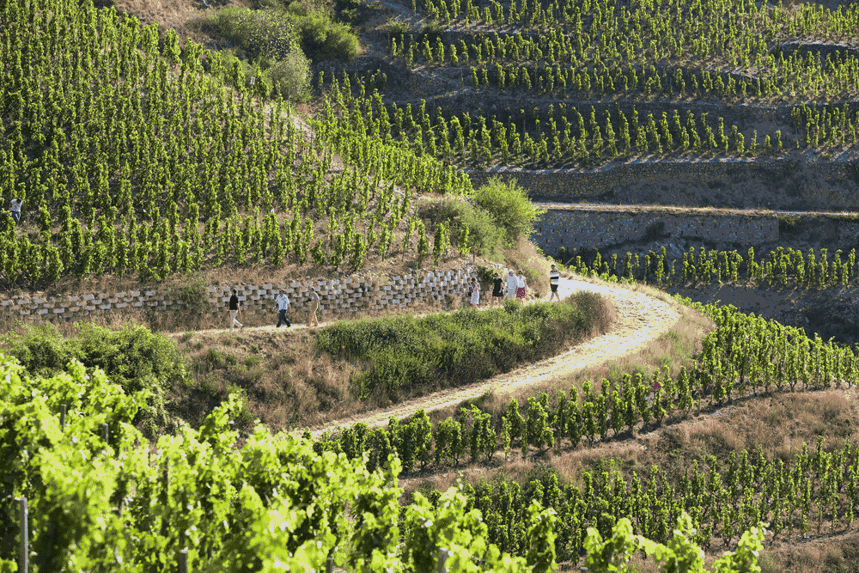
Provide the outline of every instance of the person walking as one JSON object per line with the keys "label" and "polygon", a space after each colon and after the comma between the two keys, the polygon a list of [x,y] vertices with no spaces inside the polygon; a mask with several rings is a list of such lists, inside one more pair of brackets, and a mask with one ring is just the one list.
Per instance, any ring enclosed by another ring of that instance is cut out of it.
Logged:
{"label": "person walking", "polygon": [[480,286],[476,279],[477,278],[472,278],[471,281],[471,302],[470,300],[472,306],[479,306],[480,302]]}
{"label": "person walking", "polygon": [[517,287],[518,282],[513,270],[508,270],[507,284],[508,298],[512,299],[516,297]]}
{"label": "person walking", "polygon": [[554,298],[560,303],[560,298],[558,292],[559,283],[560,279],[560,274],[557,269],[555,264],[551,264],[550,277],[550,290],[551,288],[550,303]]}
{"label": "person walking", "polygon": [[278,322],[276,326],[278,328],[285,323],[288,328],[292,326],[287,317],[287,313],[290,303],[289,299],[284,290],[280,290],[280,294],[276,297],[275,301],[278,312]]}
{"label": "person walking", "polygon": [[494,305],[501,302],[503,295],[503,281],[499,274],[496,272],[493,279],[492,303]]}
{"label": "person walking", "polygon": [[318,315],[318,311],[320,304],[320,297],[314,286],[311,286],[311,290],[309,298],[310,308],[310,317],[313,321],[315,326],[317,327],[319,326]]}
{"label": "person walking", "polygon": [[19,197],[11,201],[10,205],[10,209],[11,215],[17,225],[18,225],[21,217],[21,213],[22,201]]}
{"label": "person walking", "polygon": [[524,300],[526,296],[526,280],[521,270],[520,270],[516,279],[517,283],[516,294],[516,299]]}
{"label": "person walking", "polygon": [[240,302],[237,293],[237,289],[232,289],[232,295],[229,300],[230,324],[230,331],[234,330],[234,326],[238,325],[239,328],[243,328],[243,324],[237,321],[237,315],[239,311],[240,306]]}

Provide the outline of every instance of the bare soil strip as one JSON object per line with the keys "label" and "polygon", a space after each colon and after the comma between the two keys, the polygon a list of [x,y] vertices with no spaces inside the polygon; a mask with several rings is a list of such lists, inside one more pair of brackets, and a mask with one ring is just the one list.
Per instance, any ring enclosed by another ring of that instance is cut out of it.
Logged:
{"label": "bare soil strip", "polygon": [[610,360],[634,353],[672,328],[681,315],[676,305],[618,284],[594,284],[577,280],[562,279],[558,294],[565,297],[580,289],[595,292],[607,297],[616,308],[617,318],[610,332],[592,339],[561,354],[469,386],[446,390],[384,408],[333,421],[310,429],[313,436],[361,422],[373,427],[385,424],[391,418],[404,418],[419,410],[431,411],[451,406],[490,393],[497,395],[504,394],[523,387],[540,384],[588,369]]}

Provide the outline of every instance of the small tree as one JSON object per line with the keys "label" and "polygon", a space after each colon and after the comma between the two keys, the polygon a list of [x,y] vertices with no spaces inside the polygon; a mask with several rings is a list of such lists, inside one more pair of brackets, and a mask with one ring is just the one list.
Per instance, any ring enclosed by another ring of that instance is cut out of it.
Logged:
{"label": "small tree", "polygon": [[475,202],[489,213],[498,225],[502,227],[505,231],[507,242],[513,245],[521,236],[526,238],[532,234],[534,223],[541,211],[532,204],[525,191],[517,185],[515,181],[504,182],[498,177],[492,177],[487,184],[475,191],[474,198]]}

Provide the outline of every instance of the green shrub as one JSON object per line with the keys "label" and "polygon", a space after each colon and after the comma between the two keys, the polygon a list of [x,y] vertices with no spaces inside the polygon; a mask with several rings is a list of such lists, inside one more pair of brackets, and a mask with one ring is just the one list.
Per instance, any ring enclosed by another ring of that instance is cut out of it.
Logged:
{"label": "green shrub", "polygon": [[2,345],[8,354],[17,358],[22,365],[34,375],[51,376],[63,371],[72,359],[77,359],[88,368],[101,368],[110,381],[121,386],[125,392],[132,393],[144,390],[148,392],[147,407],[138,413],[136,422],[163,427],[167,420],[164,402],[166,389],[186,379],[186,368],[176,344],[164,335],[156,334],[143,327],[127,327],[120,330],[112,330],[90,324],[76,325],[77,332],[74,337],[66,338],[59,334],[53,325],[26,327],[23,335],[7,334],[2,341]]}
{"label": "green shrub", "polygon": [[406,22],[393,18],[389,18],[387,22],[386,21],[385,31],[389,39],[390,37],[398,38],[411,32],[411,26]]}
{"label": "green shrub", "polygon": [[311,79],[310,62],[300,51],[293,51],[284,58],[274,62],[267,71],[274,89],[286,99],[296,102],[304,102],[310,98],[310,83]]}
{"label": "green shrub", "polygon": [[425,204],[421,206],[420,214],[421,218],[428,219],[435,225],[445,222],[450,224],[450,237],[458,237],[463,226],[467,226],[469,231],[468,244],[471,251],[478,255],[493,259],[500,258],[500,250],[504,241],[504,231],[486,210],[461,200],[451,199],[444,200]]}
{"label": "green shrub", "polygon": [[312,9],[299,2],[293,2],[286,11],[292,18],[293,24],[298,33],[302,50],[311,60],[316,61],[334,59],[344,62],[349,62],[357,56],[360,50],[358,39],[347,24],[334,22],[329,14],[323,10]]}
{"label": "green shrub", "polygon": [[531,202],[524,190],[518,186],[514,179],[505,183],[501,178],[496,176],[491,178],[488,183],[474,192],[474,199],[477,205],[489,213],[495,222],[504,229],[508,244],[514,244],[521,237],[527,238],[533,231],[533,225],[540,212]]}
{"label": "green shrub", "polygon": [[[576,298],[562,304],[539,303],[527,305],[508,300],[501,308],[479,311],[470,308],[447,314],[438,314],[420,318],[409,316],[338,323],[318,333],[317,344],[321,350],[364,366],[364,371],[353,380],[353,393],[361,399],[372,397],[398,401],[403,393],[413,394],[487,378],[509,370],[521,363],[536,360],[555,353],[571,340],[578,339],[598,328],[607,329],[606,324],[591,325],[587,319],[597,320],[602,316],[591,307],[602,304],[599,298],[591,299]],[[585,305],[588,316],[578,307],[579,302]]]}
{"label": "green shrub", "polygon": [[283,10],[270,9],[258,11],[235,7],[218,10],[209,20],[221,35],[235,44],[247,61],[243,60],[232,50],[221,51],[223,69],[230,71],[238,64],[245,78],[255,76],[258,68],[263,74],[263,80],[286,99],[295,102],[305,102],[310,96],[310,62],[302,49],[299,28],[294,15]]}
{"label": "green shrub", "polygon": [[220,34],[242,50],[248,59],[252,60],[262,55],[280,60],[299,48],[298,35],[291,18],[286,12],[277,10],[251,10],[246,8],[228,7],[219,10],[209,17],[209,22]]}

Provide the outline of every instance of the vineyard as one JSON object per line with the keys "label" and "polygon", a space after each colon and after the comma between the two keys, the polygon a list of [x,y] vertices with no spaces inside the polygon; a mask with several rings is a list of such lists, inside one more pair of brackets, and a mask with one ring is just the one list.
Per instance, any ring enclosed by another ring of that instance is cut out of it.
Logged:
{"label": "vineyard", "polygon": [[134,18],[94,8],[91,3],[6,0],[0,5],[2,82],[2,144],[0,148],[0,189],[7,206],[14,197],[23,200],[26,225],[18,226],[6,210],[0,217],[0,272],[5,285],[50,285],[65,277],[131,276],[144,280],[161,280],[172,274],[225,266],[307,264],[322,268],[361,269],[370,256],[385,258],[398,249],[425,259],[436,248],[442,256],[451,246],[440,237],[436,246],[415,209],[415,200],[423,192],[461,194],[471,191],[470,181],[452,168],[389,143],[361,138],[341,138],[329,147],[323,134],[315,136],[280,98],[268,98],[270,86],[244,79],[241,66],[226,67],[220,55],[190,41],[181,47],[172,29],[161,35],[156,25],[143,26]]}
{"label": "vineyard", "polygon": [[[716,329],[702,341],[702,350],[693,368],[672,376],[668,366],[645,375],[639,371],[558,392],[554,397],[542,392],[522,403],[514,397],[502,411],[486,411],[474,406],[461,408],[456,415],[432,424],[424,411],[404,420],[392,420],[387,428],[370,429],[360,424],[317,442],[316,450],[343,452],[351,459],[365,459],[369,470],[384,465],[390,452],[396,452],[405,472],[436,468],[433,472],[465,462],[488,464],[498,455],[505,460],[538,452],[583,448],[687,418],[695,412],[778,392],[810,392],[853,385],[859,378],[859,356],[854,349],[807,336],[800,330],[735,312],[731,307],[698,307],[715,322]],[[759,447],[758,452],[732,452],[728,460],[712,458],[693,463],[684,476],[672,475],[654,466],[648,476],[632,475],[630,484],[620,475],[583,473],[577,477],[582,486],[558,484],[556,475],[550,485],[530,482],[523,492],[517,482],[476,486],[468,491],[486,519],[492,541],[505,551],[526,550],[522,527],[523,511],[533,498],[555,509],[562,518],[558,559],[577,561],[589,526],[606,535],[621,516],[631,518],[636,530],[657,540],[667,540],[679,513],[688,511],[698,535],[695,541],[709,547],[713,543],[729,546],[738,533],[759,522],[767,522],[772,539],[818,533],[825,522],[830,531],[851,527],[857,502],[856,483],[859,460],[854,445],[846,444],[827,452],[820,438],[814,454],[805,451],[788,460],[769,459]]]}
{"label": "vineyard", "polygon": [[[859,74],[858,48],[853,35],[859,15],[856,4],[830,11],[810,3],[789,6],[753,3],[744,0],[623,2],[485,2],[429,0],[413,5],[423,19],[422,25],[388,22],[385,70],[320,78],[335,111],[323,110],[329,123],[332,113],[353,132],[401,142],[417,153],[477,169],[499,166],[534,168],[587,168],[613,161],[668,158],[740,160],[786,158],[799,154],[853,157],[857,140],[859,109],[855,104]],[[417,69],[457,88],[418,101],[392,83],[387,76]]]}
{"label": "vineyard", "polygon": [[[445,410],[416,408],[377,427],[360,422],[312,435],[308,428],[280,434],[253,416],[246,403],[255,399],[281,416],[271,426],[384,412],[431,393],[462,389],[556,354],[587,338],[611,333],[613,309],[598,297],[580,292],[561,303],[505,304],[495,309],[346,321],[291,333],[174,333],[172,339],[133,325],[115,332],[88,323],[66,338],[55,330],[7,333],[0,359],[0,572],[159,572],[344,571],[351,573],[618,571],[719,573],[853,570],[859,487],[859,435],[855,431],[859,348],[728,306],[659,294],[699,322],[697,330],[679,320],[656,341],[672,349],[581,373],[518,388],[516,395],[481,395]],[[199,43],[104,0],[0,0],[0,263],[0,284],[11,306],[14,292],[87,289],[87,281],[230,281],[236,276],[325,275],[441,267],[468,256],[486,283],[500,260],[523,268],[532,293],[546,294],[548,261],[526,241],[540,212],[522,189],[502,178],[471,184],[499,169],[575,176],[633,163],[773,165],[836,162],[856,174],[859,117],[859,6],[737,0],[453,0],[290,2],[203,1],[208,18],[193,30],[218,41]],[[558,267],[596,281],[679,290],[722,284],[810,292],[857,292],[856,248],[723,249],[686,245],[606,256],[594,250],[556,253]],[[274,39],[277,50],[243,61],[232,46],[255,42],[232,29],[228,50],[214,25],[238,14],[257,25],[280,11],[302,26]],[[680,439],[694,426],[739,423],[740,409],[771,433],[791,434],[791,448],[708,434],[694,447]],[[284,87],[262,63],[315,45],[311,73]],[[697,332],[690,348],[681,348],[682,328]],[[205,286],[185,289],[191,302],[204,297]],[[765,412],[774,401],[789,411],[780,418]],[[810,210],[829,198],[800,196]],[[22,199],[22,217],[6,207]],[[309,104],[291,96],[311,89]]]}

